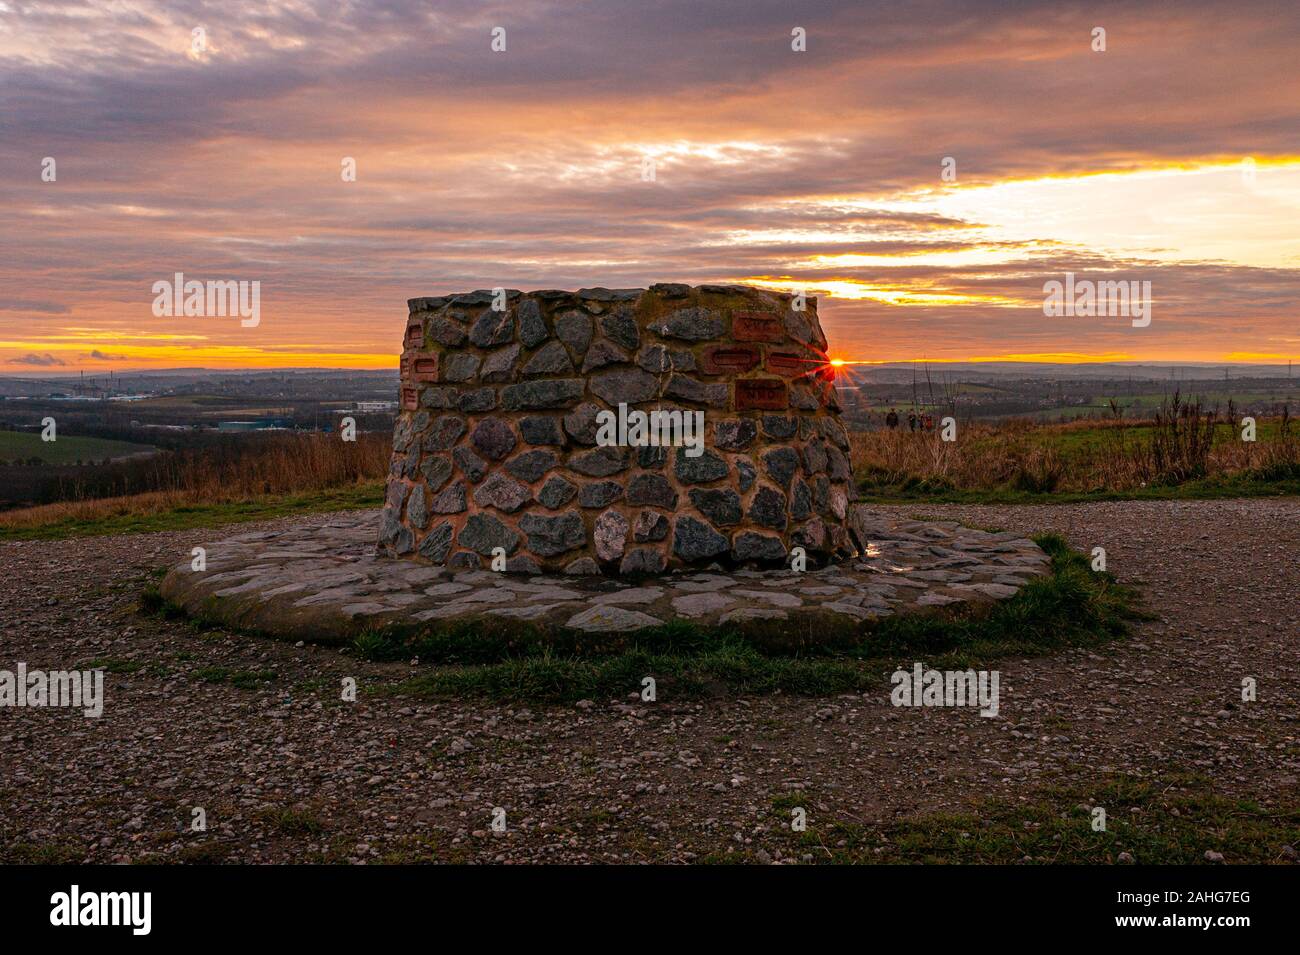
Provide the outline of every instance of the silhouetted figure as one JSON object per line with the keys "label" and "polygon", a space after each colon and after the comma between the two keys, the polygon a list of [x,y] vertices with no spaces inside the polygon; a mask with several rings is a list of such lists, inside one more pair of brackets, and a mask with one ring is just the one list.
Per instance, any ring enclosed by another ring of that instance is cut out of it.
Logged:
{"label": "silhouetted figure", "polygon": [[934,420],[932,414],[928,413],[924,413],[922,417],[922,426],[923,430],[928,432],[934,430]]}
{"label": "silhouetted figure", "polygon": [[908,422],[910,431],[915,432],[917,427],[917,416],[914,411],[908,413]]}
{"label": "silhouetted figure", "polygon": [[891,408],[885,417],[886,426],[891,429],[897,429],[899,422],[899,417],[895,409]]}

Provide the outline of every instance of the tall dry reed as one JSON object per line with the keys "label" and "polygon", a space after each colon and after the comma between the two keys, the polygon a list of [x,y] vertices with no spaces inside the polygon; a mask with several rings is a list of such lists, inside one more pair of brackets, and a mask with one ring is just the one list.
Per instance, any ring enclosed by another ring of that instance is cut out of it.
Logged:
{"label": "tall dry reed", "polygon": [[116,488],[113,481],[69,486],[59,502],[0,513],[0,527],[31,527],[68,520],[94,520],[117,516],[154,514],[180,507],[254,500],[261,498],[346,487],[386,477],[392,441],[386,433],[361,433],[355,442],[343,442],[338,435],[311,433],[275,433],[244,436],[212,447],[164,453],[125,472]]}
{"label": "tall dry reed", "polygon": [[1064,424],[1043,424],[1022,420],[959,423],[960,441],[943,442],[939,432],[912,432],[907,429],[854,432],[852,458],[856,481],[865,488],[993,490],[1009,488],[1027,492],[1126,490],[1155,485],[1171,486],[1206,478],[1240,475],[1263,481],[1300,479],[1300,440],[1289,414],[1257,420],[1257,441],[1240,441],[1241,420],[1231,404],[1224,415],[1174,394],[1147,420],[1127,420],[1117,413],[1102,419],[1084,419]]}

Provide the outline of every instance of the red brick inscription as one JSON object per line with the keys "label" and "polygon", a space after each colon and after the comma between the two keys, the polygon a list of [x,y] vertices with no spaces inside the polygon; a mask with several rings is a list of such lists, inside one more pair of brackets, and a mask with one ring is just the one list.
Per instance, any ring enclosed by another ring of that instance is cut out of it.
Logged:
{"label": "red brick inscription", "polygon": [[705,372],[711,374],[723,374],[749,371],[758,365],[760,357],[757,348],[743,346],[739,347],[722,345],[708,346],[702,356],[702,365]]}
{"label": "red brick inscription", "polygon": [[402,402],[402,406],[403,410],[416,410],[418,407],[418,393],[416,388],[401,388]]}
{"label": "red brick inscription", "polygon": [[736,341],[781,342],[785,340],[785,334],[781,320],[776,316],[769,313],[746,311],[738,311],[733,314],[732,327],[732,336]]}
{"label": "red brick inscription", "polygon": [[437,381],[439,363],[437,354],[415,359],[413,367],[415,381]]}
{"label": "red brick inscription", "polygon": [[735,410],[782,410],[788,407],[788,391],[786,383],[780,379],[762,378],[738,379],[735,383]]}
{"label": "red brick inscription", "polygon": [[780,352],[772,351],[767,354],[765,364],[766,369],[775,373],[788,377],[792,377],[813,373],[818,370],[821,363],[793,352]]}

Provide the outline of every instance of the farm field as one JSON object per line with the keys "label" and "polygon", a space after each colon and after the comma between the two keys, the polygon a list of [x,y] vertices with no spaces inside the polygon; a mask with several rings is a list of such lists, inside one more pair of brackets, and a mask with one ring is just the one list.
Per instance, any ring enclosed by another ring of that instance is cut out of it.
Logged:
{"label": "farm field", "polygon": [[102,438],[70,435],[57,437],[56,441],[44,442],[39,434],[27,432],[0,431],[0,462],[27,461],[36,457],[46,464],[59,465],[74,465],[80,463],[101,462],[105,459],[115,459],[154,452],[155,448],[149,445]]}
{"label": "farm field", "polygon": [[[1290,393],[1271,391],[1217,392],[1197,392],[1197,398],[1204,407],[1226,409],[1230,401],[1239,409],[1272,409],[1282,405],[1294,406],[1300,403],[1300,391]],[[1032,414],[1035,418],[1048,419],[1094,416],[1103,416],[1109,413],[1109,400],[1099,400],[1086,405],[1048,409]],[[1140,417],[1158,410],[1167,395],[1149,394],[1119,395],[1114,400],[1132,417]]]}

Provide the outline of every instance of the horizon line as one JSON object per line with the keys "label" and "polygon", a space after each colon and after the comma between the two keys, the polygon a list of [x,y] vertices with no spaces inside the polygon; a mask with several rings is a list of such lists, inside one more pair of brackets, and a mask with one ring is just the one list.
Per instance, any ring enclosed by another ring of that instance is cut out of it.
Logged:
{"label": "horizon line", "polygon": [[[1293,358],[1251,360],[1239,359],[1214,360],[1198,359],[1153,359],[1079,356],[1075,358],[1012,356],[974,356],[958,358],[859,359],[832,358],[829,363],[834,367],[865,366],[873,367],[919,365],[1053,365],[1071,367],[1110,365],[1142,367],[1147,366],[1166,368],[1190,367],[1201,368],[1290,368]],[[309,372],[399,372],[398,358],[395,354],[392,366],[354,365],[326,365],[182,366],[117,368],[113,367],[0,370],[0,378],[31,379],[76,377],[87,373],[99,377],[128,374],[244,373]]]}

